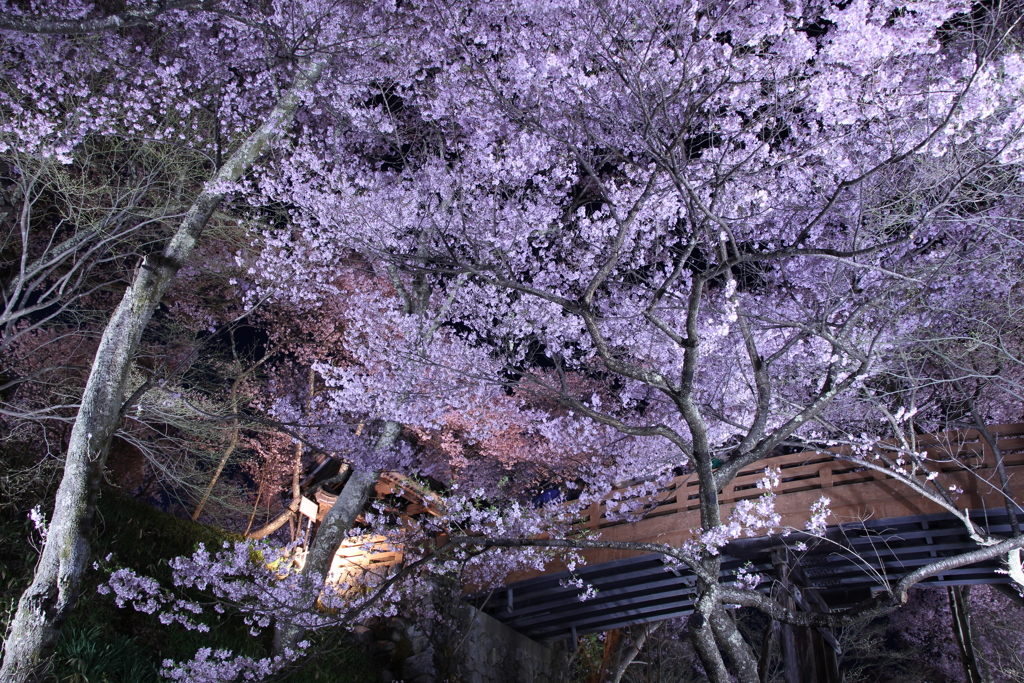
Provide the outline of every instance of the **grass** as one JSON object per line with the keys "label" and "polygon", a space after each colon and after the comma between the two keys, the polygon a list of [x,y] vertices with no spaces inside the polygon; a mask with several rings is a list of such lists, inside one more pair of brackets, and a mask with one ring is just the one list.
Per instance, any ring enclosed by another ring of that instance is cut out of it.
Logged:
{"label": "grass", "polygon": [[143,649],[136,639],[120,634],[105,633],[98,627],[81,627],[71,626],[65,628],[53,659],[52,674],[59,681],[70,683],[110,683],[117,682],[158,683],[160,679],[156,663]]}

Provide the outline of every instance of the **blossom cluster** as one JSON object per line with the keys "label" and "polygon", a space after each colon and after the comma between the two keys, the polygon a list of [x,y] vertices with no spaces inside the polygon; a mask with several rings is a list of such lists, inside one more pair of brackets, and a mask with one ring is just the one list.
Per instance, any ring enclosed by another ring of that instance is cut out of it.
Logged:
{"label": "blossom cluster", "polygon": [[758,483],[758,488],[766,490],[757,500],[740,500],[734,507],[725,523],[706,530],[701,530],[694,540],[689,542],[692,553],[698,557],[701,551],[717,556],[723,547],[731,541],[745,536],[750,537],[769,534],[780,528],[782,521],[781,515],[775,508],[776,494],[771,490],[781,482],[780,470],[766,467],[764,476]]}
{"label": "blossom cluster", "polygon": [[[369,602],[382,578],[369,572],[345,575],[341,581],[311,579],[303,574],[296,544],[278,549],[262,542],[224,543],[221,550],[213,553],[201,544],[192,556],[173,558],[170,563],[173,587],[166,587],[156,580],[126,568],[115,569],[98,590],[113,597],[117,605],[157,616],[164,625],[176,623],[191,631],[208,632],[211,626],[202,618],[210,613],[223,614],[229,610],[241,616],[255,638],[265,629],[292,625],[311,631],[328,627],[348,627],[353,624],[337,616],[359,612],[367,617],[376,615],[391,616],[394,611],[397,592],[390,592],[372,606]],[[273,657],[255,658],[223,650],[200,649],[191,660],[182,662],[164,661],[163,674],[171,679],[207,682],[234,680],[240,675],[246,680],[261,680],[298,658],[310,643],[301,640],[296,651],[289,650]],[[197,600],[183,597],[183,593],[195,594],[196,590],[208,598]],[[113,558],[108,556],[104,564],[109,565]]]}

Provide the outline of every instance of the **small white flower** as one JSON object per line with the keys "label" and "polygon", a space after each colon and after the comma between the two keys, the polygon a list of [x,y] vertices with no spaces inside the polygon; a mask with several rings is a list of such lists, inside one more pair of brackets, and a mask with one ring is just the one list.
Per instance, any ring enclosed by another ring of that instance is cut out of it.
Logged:
{"label": "small white flower", "polygon": [[45,515],[42,511],[40,506],[37,505],[31,509],[28,515],[32,522],[36,530],[40,535],[41,539],[45,544],[48,533],[48,526]]}

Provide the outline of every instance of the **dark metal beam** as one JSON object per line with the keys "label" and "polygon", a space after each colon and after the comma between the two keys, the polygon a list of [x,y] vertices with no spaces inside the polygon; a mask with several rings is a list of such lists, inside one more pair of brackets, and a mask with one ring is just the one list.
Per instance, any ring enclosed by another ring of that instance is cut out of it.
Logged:
{"label": "dark metal beam", "polygon": [[[547,641],[691,614],[695,576],[683,567],[667,567],[662,556],[654,554],[580,567],[574,573],[564,572],[534,578],[490,591],[466,597],[468,601],[502,622],[538,640]],[[944,557],[976,548],[959,521],[950,516],[923,515],[914,517],[871,521],[830,528],[827,533],[828,540],[795,555],[809,587],[816,589],[832,609],[847,607],[871,591],[883,590],[914,569]],[[807,535],[795,533],[786,538],[776,536],[737,540],[726,546],[720,575],[725,581],[748,561],[755,572],[771,572],[771,550],[794,545]],[[998,560],[947,571],[922,583],[935,587],[1007,582],[1007,577],[997,574]],[[1005,512],[976,511],[970,517],[996,534],[1009,532]],[[586,601],[579,600],[585,589],[565,583],[575,578],[596,589],[596,595]]]}

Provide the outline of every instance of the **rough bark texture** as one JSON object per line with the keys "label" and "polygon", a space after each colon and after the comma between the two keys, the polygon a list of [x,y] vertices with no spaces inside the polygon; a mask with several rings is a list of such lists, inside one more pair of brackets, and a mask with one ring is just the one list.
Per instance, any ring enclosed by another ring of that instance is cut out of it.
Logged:
{"label": "rough bark texture", "polygon": [[[381,474],[380,470],[361,469],[354,470],[335,502],[324,518],[311,544],[302,572],[309,585],[311,598],[307,609],[315,609],[317,597],[330,569],[333,558],[358,516],[364,509]],[[275,656],[284,654],[286,650],[294,650],[304,634],[304,629],[294,623],[277,623],[275,630],[273,652]],[[401,425],[390,421],[385,424],[376,446],[377,450],[388,448],[394,444],[401,431]]]}
{"label": "rough bark texture", "polygon": [[246,139],[214,176],[192,206],[162,255],[148,255],[104,330],[81,401],[79,412],[70,437],[62,480],[57,492],[53,517],[31,586],[22,594],[5,642],[0,681],[11,683],[38,680],[43,665],[56,646],[61,627],[76,602],[81,579],[89,554],[89,537],[107,451],[112,438],[120,424],[126,387],[134,355],[144,330],[154,310],[224,196],[216,191],[226,183],[236,181],[249,169],[273,137],[290,125],[301,94],[319,78],[324,62],[305,63],[262,126]]}
{"label": "rough bark texture", "polygon": [[[692,642],[709,681],[713,683],[731,683],[732,679],[727,670],[720,651],[714,637],[712,630],[705,617],[699,611],[690,616],[688,623]],[[713,609],[713,603],[706,608]]]}
{"label": "rough bark texture", "polygon": [[749,645],[740,632],[732,618],[720,604],[710,615],[709,622],[720,649],[728,655],[731,661],[732,667],[737,679],[741,683],[759,683],[757,660]]}

